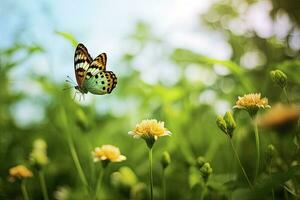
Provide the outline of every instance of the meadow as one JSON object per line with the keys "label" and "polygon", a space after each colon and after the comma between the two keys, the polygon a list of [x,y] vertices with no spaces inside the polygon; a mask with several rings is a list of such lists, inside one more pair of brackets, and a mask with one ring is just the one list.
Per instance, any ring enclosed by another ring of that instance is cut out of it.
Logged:
{"label": "meadow", "polygon": [[[207,11],[199,17],[199,24],[214,33],[223,35],[230,47],[231,55],[229,59],[221,59],[203,54],[187,47],[169,45],[162,36],[153,32],[149,23],[141,21],[136,23],[126,40],[133,48],[118,55],[117,65],[111,68],[109,54],[107,69],[117,75],[117,86],[108,94],[101,95],[87,94],[83,98],[75,94],[74,84],[61,80],[55,80],[56,74],[48,75],[31,70],[24,79],[14,74],[33,58],[40,57],[49,60],[48,49],[41,44],[15,39],[11,44],[0,47],[0,200],[34,199],[79,200],[83,199],[124,200],[151,200],[155,199],[182,200],[222,200],[258,199],[265,200],[295,200],[300,198],[300,41],[300,22],[299,9],[293,1],[266,1],[272,7],[265,12],[270,16],[273,29],[267,35],[254,28],[246,28],[242,25],[248,16],[242,14],[260,2],[254,1],[243,1],[243,7],[235,1],[221,1],[213,3]],[[63,59],[73,62],[76,46],[82,42],[80,37],[64,30],[52,30],[53,38],[63,44],[66,55]],[[105,50],[84,44],[94,58]],[[151,62],[147,62],[149,51],[154,53],[155,57]],[[288,21],[288,26],[280,24],[282,18]],[[37,107],[38,111],[28,109],[29,104]],[[76,82],[75,74],[67,74]],[[64,66],[73,70],[74,65]],[[26,118],[34,120],[27,123]]]}

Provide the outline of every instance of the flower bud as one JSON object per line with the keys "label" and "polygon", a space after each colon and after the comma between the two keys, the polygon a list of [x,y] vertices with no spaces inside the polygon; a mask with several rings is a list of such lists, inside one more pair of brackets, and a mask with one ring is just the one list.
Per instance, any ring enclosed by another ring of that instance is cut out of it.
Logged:
{"label": "flower bud", "polygon": [[224,116],[224,119],[226,123],[227,130],[227,134],[231,137],[232,137],[233,132],[236,127],[236,123],[231,112],[229,111],[227,111]]}
{"label": "flower bud", "polygon": [[201,167],[200,172],[202,177],[205,182],[207,182],[209,177],[212,173],[213,171],[209,163],[207,162]]}
{"label": "flower bud", "polygon": [[270,143],[267,147],[266,153],[266,157],[267,163],[269,163],[274,159],[276,155],[276,151],[275,147],[271,144]]}
{"label": "flower bud", "polygon": [[54,190],[54,198],[57,200],[66,200],[70,199],[71,193],[71,189],[67,186],[59,186],[56,190],[55,192]]}
{"label": "flower bud", "polygon": [[200,156],[196,159],[196,166],[198,169],[202,169],[201,168],[205,163],[206,161],[204,157]]}
{"label": "flower bud", "polygon": [[270,72],[271,79],[274,81],[272,82],[274,82],[282,88],[284,88],[286,86],[287,82],[287,77],[285,73],[284,73],[280,70],[274,70]]}
{"label": "flower bud", "polygon": [[223,117],[221,116],[217,116],[216,123],[217,125],[220,129],[221,130],[226,134],[227,134],[227,126],[225,121]]}
{"label": "flower bud", "polygon": [[131,189],[130,194],[130,199],[133,200],[141,200],[146,199],[147,195],[147,186],[143,183],[139,183],[137,184]]}
{"label": "flower bud", "polygon": [[112,185],[116,187],[118,189],[122,191],[129,191],[132,187],[138,183],[138,180],[135,174],[129,167],[124,166],[120,168],[118,172],[114,172],[111,176],[111,181]]}
{"label": "flower bud", "polygon": [[163,153],[163,155],[161,159],[161,164],[163,168],[164,169],[168,167],[171,162],[171,158],[169,153],[166,151]]}
{"label": "flower bud", "polygon": [[33,149],[30,155],[30,160],[35,167],[39,169],[44,166],[48,164],[49,160],[47,156],[47,143],[42,139],[36,139],[33,144]]}
{"label": "flower bud", "polygon": [[33,144],[33,148],[35,149],[42,150],[46,150],[47,148],[47,143],[42,139],[36,139]]}

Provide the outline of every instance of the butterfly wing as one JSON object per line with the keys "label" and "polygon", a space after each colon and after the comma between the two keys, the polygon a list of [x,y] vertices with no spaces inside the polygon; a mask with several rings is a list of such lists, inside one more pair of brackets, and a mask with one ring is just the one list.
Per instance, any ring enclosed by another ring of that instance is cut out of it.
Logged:
{"label": "butterfly wing", "polygon": [[88,79],[93,76],[94,76],[99,73],[99,72],[104,71],[106,70],[106,66],[107,58],[106,53],[102,53],[96,57],[92,62],[88,68],[87,71],[86,75],[86,79]]}
{"label": "butterfly wing", "polygon": [[112,92],[112,91],[116,86],[117,82],[117,78],[113,72],[111,71],[100,71],[99,73],[94,76],[92,76],[84,81],[84,85],[83,86],[90,92],[94,94],[101,94],[99,95],[108,94]]}
{"label": "butterfly wing", "polygon": [[75,52],[74,58],[74,62],[75,74],[77,82],[79,87],[81,87],[83,83],[88,69],[93,60],[89,54],[87,48],[81,43],[77,45]]}

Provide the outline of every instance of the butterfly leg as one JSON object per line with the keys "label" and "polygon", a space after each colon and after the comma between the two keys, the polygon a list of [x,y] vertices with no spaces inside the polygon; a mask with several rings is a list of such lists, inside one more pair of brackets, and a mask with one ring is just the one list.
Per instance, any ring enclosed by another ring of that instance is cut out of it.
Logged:
{"label": "butterfly leg", "polygon": [[74,94],[73,99],[74,102],[77,92],[77,90]]}

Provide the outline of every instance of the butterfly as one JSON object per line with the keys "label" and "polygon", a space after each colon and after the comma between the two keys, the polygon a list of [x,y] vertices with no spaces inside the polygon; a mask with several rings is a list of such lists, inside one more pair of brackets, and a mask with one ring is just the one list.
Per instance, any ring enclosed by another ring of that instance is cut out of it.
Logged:
{"label": "butterfly", "polygon": [[87,48],[83,44],[79,43],[76,48],[74,58],[74,65],[75,73],[77,84],[74,88],[81,93],[85,94],[89,92],[93,94],[102,95],[111,93],[116,86],[117,82],[117,78],[115,74],[111,71],[106,71],[106,67],[107,59],[106,53],[102,53],[93,59],[88,52]]}

